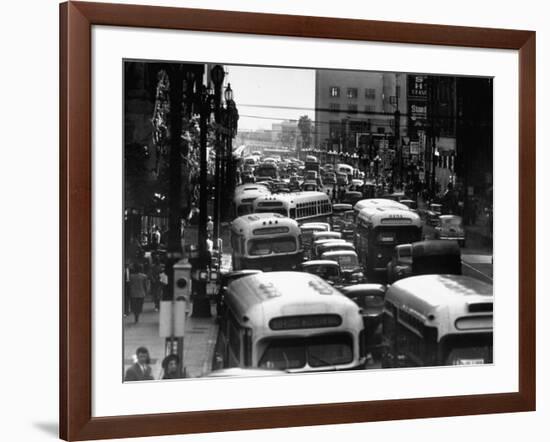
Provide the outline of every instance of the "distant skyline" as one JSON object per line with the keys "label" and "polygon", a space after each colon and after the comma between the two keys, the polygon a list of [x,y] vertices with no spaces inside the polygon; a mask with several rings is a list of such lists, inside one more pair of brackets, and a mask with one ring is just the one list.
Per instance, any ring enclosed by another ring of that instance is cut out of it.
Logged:
{"label": "distant skyline", "polygon": [[239,112],[239,130],[248,130],[271,129],[272,124],[281,122],[285,120],[298,120],[301,116],[306,115],[313,121],[315,114],[315,69],[282,68],[247,66],[225,65],[227,74],[225,84],[230,83]]}

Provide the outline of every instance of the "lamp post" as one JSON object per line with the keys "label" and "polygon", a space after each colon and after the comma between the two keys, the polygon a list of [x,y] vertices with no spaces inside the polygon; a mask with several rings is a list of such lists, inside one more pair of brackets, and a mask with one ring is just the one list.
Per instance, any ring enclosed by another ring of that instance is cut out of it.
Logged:
{"label": "lamp post", "polygon": [[[225,180],[224,187],[226,191],[226,198],[224,198],[225,207],[227,208],[227,204],[235,187],[235,176],[232,146],[232,140],[235,136],[237,132],[239,114],[234,99],[234,93],[229,82],[224,93],[224,97],[226,104],[226,141],[225,164],[225,172],[224,176]],[[225,210],[226,214],[229,211]]]}
{"label": "lamp post", "polygon": [[220,127],[222,119],[221,104],[221,90],[225,74],[223,67],[219,65],[215,65],[211,71],[211,78],[214,85],[214,112],[216,125],[215,144],[215,175],[214,179],[215,187],[214,224],[214,229],[213,233],[214,237],[214,244],[217,249],[218,245],[218,241],[220,234],[221,196],[221,187],[223,182],[220,175],[220,169],[221,157],[223,154],[223,147],[221,139]]}
{"label": "lamp post", "polygon": [[207,127],[213,107],[214,94],[202,84],[199,91],[195,98],[197,105],[198,103],[200,118],[199,124],[200,134],[200,174],[199,178],[200,188],[199,213],[198,238],[198,250],[199,254],[198,263],[198,269],[195,269],[196,278],[194,282],[197,288],[193,305],[192,317],[206,318],[211,316],[210,303],[207,297],[206,292],[207,281],[205,275],[207,275],[207,269],[210,263],[207,247],[207,211],[208,203],[207,180]]}

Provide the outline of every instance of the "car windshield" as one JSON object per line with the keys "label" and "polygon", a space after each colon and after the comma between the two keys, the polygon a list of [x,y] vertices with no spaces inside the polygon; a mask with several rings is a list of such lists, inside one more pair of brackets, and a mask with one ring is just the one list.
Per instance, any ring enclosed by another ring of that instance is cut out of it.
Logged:
{"label": "car windshield", "polygon": [[258,239],[250,240],[248,243],[248,253],[252,256],[260,256],[278,253],[288,253],[296,251],[297,248],[296,239],[289,236],[286,237]]}
{"label": "car windshield", "polygon": [[305,339],[287,338],[289,339],[274,339],[270,341],[266,349],[259,362],[259,367],[273,369],[282,369],[280,370],[302,368],[307,364],[312,367],[320,367],[347,364],[353,361],[353,344],[351,336],[347,334],[333,334]]}
{"label": "car windshield", "polygon": [[314,274],[324,279],[333,278],[339,276],[339,272],[338,267],[334,266],[326,265],[320,265],[316,266],[308,266],[304,269],[306,272]]}
{"label": "car windshield", "polygon": [[329,259],[332,259],[338,262],[340,266],[341,269],[346,270],[350,269],[354,269],[358,267],[358,260],[356,255],[339,255]]}

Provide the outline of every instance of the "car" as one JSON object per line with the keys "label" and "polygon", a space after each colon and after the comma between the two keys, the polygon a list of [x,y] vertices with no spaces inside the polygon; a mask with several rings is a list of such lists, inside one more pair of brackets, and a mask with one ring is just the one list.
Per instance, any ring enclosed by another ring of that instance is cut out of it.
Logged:
{"label": "car", "polygon": [[411,274],[412,276],[432,274],[462,275],[462,265],[460,248],[457,242],[444,240],[426,240],[412,243],[412,267]]}
{"label": "car", "polygon": [[301,187],[301,190],[304,191],[318,191],[321,189],[316,181],[304,181],[304,182]]}
{"label": "car", "polygon": [[342,236],[340,232],[334,231],[315,231],[317,232],[313,232],[312,241],[314,242],[322,240],[338,239],[342,239]]}
{"label": "car", "polygon": [[356,303],[361,309],[365,331],[365,345],[367,352],[370,352],[375,360],[379,359],[381,355],[382,333],[382,325],[386,286],[381,284],[365,283],[343,287],[339,289],[342,294]]}
{"label": "car", "polygon": [[465,234],[461,217],[456,215],[440,215],[438,224],[435,228],[435,239],[457,241],[460,247],[465,247]]}
{"label": "car", "polygon": [[398,280],[411,275],[412,271],[412,244],[402,244],[395,247],[391,260],[387,263],[387,282],[390,284]]}
{"label": "car", "polygon": [[335,243],[345,243],[347,242],[343,239],[337,239],[331,238],[333,239],[320,239],[312,243],[311,252],[312,257],[316,258],[320,256],[320,249],[324,244],[332,242]]}
{"label": "car", "polygon": [[439,223],[439,217],[442,213],[442,205],[438,203],[431,203],[428,208],[425,212],[425,216],[427,224],[434,226],[437,226]]}
{"label": "car", "polygon": [[[344,284],[356,284],[365,282],[365,277],[354,248],[349,242],[345,244],[333,245],[326,245],[321,248],[326,250],[321,252],[320,259],[332,260],[339,263],[343,281]],[[351,245],[351,247],[347,247],[347,245]]]}
{"label": "car", "polygon": [[410,199],[404,198],[402,199],[400,199],[399,202],[405,205],[410,209],[414,211],[416,211],[417,207],[417,205],[416,201]]}
{"label": "car", "polygon": [[361,192],[355,191],[346,191],[343,196],[342,203],[345,203],[353,205],[364,198]]}
{"label": "car", "polygon": [[336,184],[339,186],[347,186],[348,184],[348,176],[347,174],[342,172],[338,172],[336,175]]}
{"label": "car", "polygon": [[327,281],[330,285],[341,286],[342,282],[342,276],[340,266],[337,261],[329,260],[312,260],[310,261],[304,262],[298,267],[299,271],[310,273],[318,276]]}
{"label": "car", "polygon": [[313,241],[313,236],[318,232],[328,232],[330,227],[327,223],[305,223],[300,226],[300,228],[302,235],[302,243],[304,251],[304,255],[305,259],[310,259],[312,256]]}
{"label": "car", "polygon": [[335,231],[343,232],[345,228],[346,222],[346,218],[345,214],[351,210],[353,213],[353,205],[346,203],[336,203],[332,205],[332,224]]}
{"label": "car", "polygon": [[333,172],[327,172],[324,177],[324,183],[327,185],[332,185],[336,184],[336,174]]}

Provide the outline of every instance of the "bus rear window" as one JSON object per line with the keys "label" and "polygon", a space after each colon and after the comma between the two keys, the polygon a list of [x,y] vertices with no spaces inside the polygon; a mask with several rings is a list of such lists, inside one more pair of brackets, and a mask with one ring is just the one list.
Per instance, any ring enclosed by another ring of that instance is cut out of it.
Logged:
{"label": "bus rear window", "polygon": [[252,256],[261,256],[279,253],[289,253],[294,252],[298,249],[295,237],[280,237],[278,238],[252,239],[248,243],[248,254]]}

